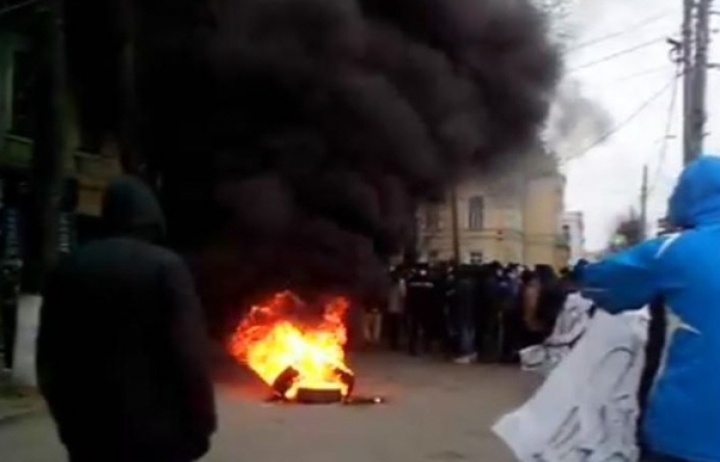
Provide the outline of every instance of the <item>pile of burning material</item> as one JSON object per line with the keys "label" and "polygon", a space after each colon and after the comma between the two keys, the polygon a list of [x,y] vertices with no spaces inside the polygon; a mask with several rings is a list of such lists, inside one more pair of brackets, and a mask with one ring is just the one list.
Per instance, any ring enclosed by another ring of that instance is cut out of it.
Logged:
{"label": "pile of burning material", "polygon": [[232,355],[239,361],[247,366],[272,388],[276,399],[306,403],[322,403],[349,402],[355,380],[353,371],[346,365],[344,347],[347,337],[344,319],[349,306],[348,300],[341,297],[333,298],[324,305],[321,319],[313,322],[298,318],[298,314],[308,311],[305,303],[291,292],[282,292],[272,297],[268,302],[253,307],[238,327],[230,346]]}

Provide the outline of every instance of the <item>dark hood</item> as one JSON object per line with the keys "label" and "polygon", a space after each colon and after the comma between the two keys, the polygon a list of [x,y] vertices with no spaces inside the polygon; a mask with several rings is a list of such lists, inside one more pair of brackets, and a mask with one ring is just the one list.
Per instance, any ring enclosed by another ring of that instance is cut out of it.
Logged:
{"label": "dark hood", "polygon": [[111,236],[122,236],[133,237],[152,242],[159,242],[165,237],[165,219],[159,203],[151,189],[139,179],[132,177],[122,177],[113,181],[106,190],[103,202],[102,214],[104,227],[107,234]]}

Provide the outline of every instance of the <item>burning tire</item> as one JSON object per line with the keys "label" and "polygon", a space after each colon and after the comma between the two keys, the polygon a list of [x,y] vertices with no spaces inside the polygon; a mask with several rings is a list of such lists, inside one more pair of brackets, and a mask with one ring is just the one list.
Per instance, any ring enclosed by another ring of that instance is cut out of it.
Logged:
{"label": "burning tire", "polygon": [[346,328],[344,318],[349,306],[349,301],[342,297],[333,298],[323,306],[323,316],[315,320],[300,320],[297,314],[308,309],[303,301],[290,292],[281,292],[264,304],[254,306],[240,324],[230,343],[231,352],[238,361],[246,365],[273,390],[276,399],[307,403],[328,403],[341,402],[348,398],[354,389],[355,379],[353,372],[345,363]]}
{"label": "burning tire", "polygon": [[307,404],[328,404],[339,403],[344,399],[340,389],[319,389],[299,388],[295,399],[298,403]]}
{"label": "burning tire", "polygon": [[295,382],[300,376],[300,373],[295,369],[289,366],[276,378],[271,387],[277,396],[277,397],[281,399],[285,399],[288,391],[291,389]]}

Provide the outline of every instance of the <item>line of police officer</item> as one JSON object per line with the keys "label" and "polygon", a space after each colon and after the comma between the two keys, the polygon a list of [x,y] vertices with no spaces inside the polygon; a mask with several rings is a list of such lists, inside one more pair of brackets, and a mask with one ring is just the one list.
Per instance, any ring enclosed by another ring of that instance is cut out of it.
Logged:
{"label": "line of police officer", "polygon": [[[489,359],[511,361],[519,349],[537,340],[537,336],[530,335],[524,323],[523,308],[523,288],[544,271],[529,271],[518,265],[503,265],[496,262],[482,265],[422,264],[396,269],[396,280],[405,286],[404,315],[408,350],[410,354],[440,351],[448,355],[454,355],[468,363],[480,355]],[[400,334],[395,332],[390,339],[391,345],[399,345],[398,339],[393,337]],[[547,288],[556,282],[548,279],[543,284]]]}

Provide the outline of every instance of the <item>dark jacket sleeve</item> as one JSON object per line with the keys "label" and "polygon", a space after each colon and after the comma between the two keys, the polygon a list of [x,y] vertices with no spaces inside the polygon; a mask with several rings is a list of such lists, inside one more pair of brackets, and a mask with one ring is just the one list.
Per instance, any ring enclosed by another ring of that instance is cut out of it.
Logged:
{"label": "dark jacket sleeve", "polygon": [[209,374],[209,342],[206,325],[194,282],[186,266],[180,259],[176,258],[164,267],[164,290],[169,301],[170,329],[172,348],[181,389],[185,396],[190,416],[192,427],[209,435],[216,430],[216,415],[213,385]]}

